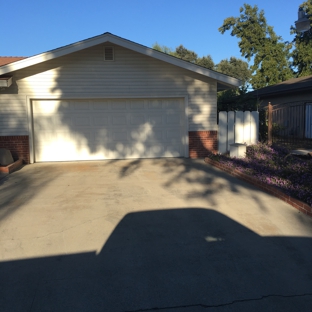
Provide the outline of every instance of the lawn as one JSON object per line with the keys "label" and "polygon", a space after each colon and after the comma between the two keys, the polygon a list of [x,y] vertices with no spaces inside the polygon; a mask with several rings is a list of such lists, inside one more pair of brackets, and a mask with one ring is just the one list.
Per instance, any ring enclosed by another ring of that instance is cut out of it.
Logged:
{"label": "lawn", "polygon": [[262,143],[255,145],[247,146],[246,157],[244,158],[230,158],[229,155],[218,155],[210,154],[208,157],[225,165],[240,171],[241,172],[250,175],[259,180],[267,184],[275,186],[288,195],[298,199],[306,203],[312,207],[312,158],[293,156],[285,157],[290,153],[288,148],[277,146],[269,146]]}

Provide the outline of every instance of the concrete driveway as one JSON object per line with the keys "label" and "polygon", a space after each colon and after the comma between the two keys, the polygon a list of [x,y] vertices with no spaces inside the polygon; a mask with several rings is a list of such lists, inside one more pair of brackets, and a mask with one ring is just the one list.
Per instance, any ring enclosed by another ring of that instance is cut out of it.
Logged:
{"label": "concrete driveway", "polygon": [[30,165],[0,180],[0,311],[158,311],[312,311],[312,220],[283,202],[198,160],[182,159],[152,159],[65,163],[51,163]]}

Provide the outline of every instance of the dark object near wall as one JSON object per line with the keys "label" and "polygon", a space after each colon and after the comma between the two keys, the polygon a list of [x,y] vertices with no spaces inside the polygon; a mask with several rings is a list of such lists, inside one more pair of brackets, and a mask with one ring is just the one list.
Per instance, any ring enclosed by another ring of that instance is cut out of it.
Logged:
{"label": "dark object near wall", "polygon": [[11,153],[8,149],[2,148],[0,148],[0,165],[2,166],[6,166],[13,163],[14,161]]}

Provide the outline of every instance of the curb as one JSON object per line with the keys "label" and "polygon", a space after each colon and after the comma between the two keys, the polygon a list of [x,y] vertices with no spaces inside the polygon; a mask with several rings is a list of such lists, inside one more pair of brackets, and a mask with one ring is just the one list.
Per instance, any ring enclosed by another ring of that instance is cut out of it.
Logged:
{"label": "curb", "polygon": [[234,168],[230,168],[227,166],[220,163],[209,158],[205,157],[204,161],[209,164],[222,170],[229,174],[253,185],[278,198],[282,200],[301,212],[311,217],[312,217],[312,208],[307,204],[284,193],[277,188],[273,186],[268,185],[248,175],[240,172]]}

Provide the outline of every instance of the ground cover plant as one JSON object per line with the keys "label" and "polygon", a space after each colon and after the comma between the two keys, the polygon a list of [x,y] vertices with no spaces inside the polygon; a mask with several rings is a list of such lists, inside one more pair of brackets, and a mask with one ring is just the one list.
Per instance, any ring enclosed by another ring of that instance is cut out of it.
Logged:
{"label": "ground cover plant", "polygon": [[263,143],[259,143],[256,145],[247,146],[246,154],[246,158],[232,158],[227,155],[219,155],[210,154],[208,157],[225,165],[246,174],[251,175],[255,178],[269,185],[275,186],[288,195],[298,199],[306,203],[312,207],[312,158],[293,156],[289,156],[289,149],[279,146],[269,146]]}

